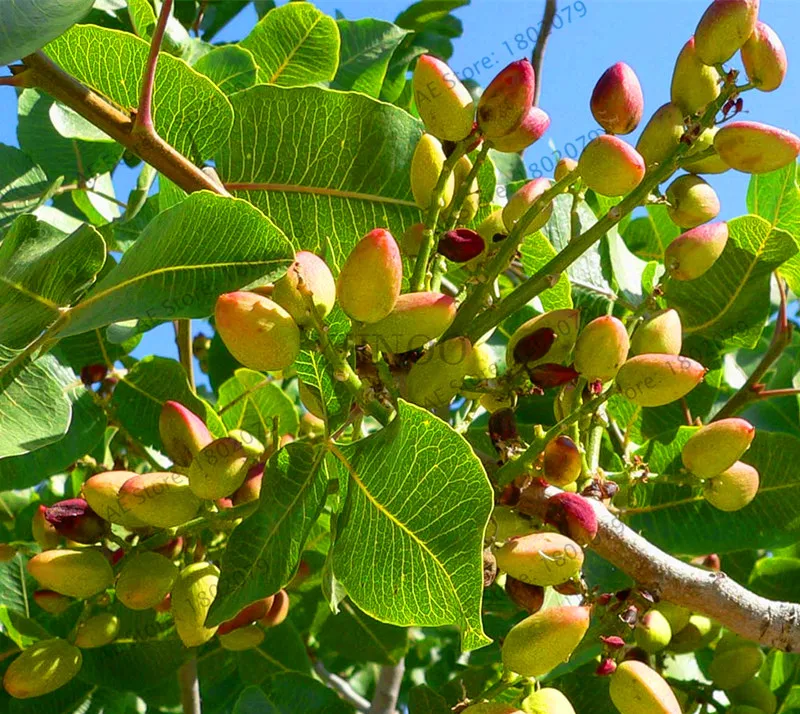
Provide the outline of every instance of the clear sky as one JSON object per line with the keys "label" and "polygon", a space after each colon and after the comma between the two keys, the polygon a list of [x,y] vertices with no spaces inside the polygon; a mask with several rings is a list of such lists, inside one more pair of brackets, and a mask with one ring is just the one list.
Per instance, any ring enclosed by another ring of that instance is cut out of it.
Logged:
{"label": "clear sky", "polygon": [[[560,28],[553,31],[547,49],[542,76],[541,107],[550,114],[553,123],[544,138],[526,151],[525,162],[531,168],[549,168],[547,157],[552,148],[571,154],[571,144],[580,148],[581,137],[597,127],[590,113],[589,100],[594,84],[605,69],[619,61],[627,62],[638,73],[645,95],[645,118],[669,99],[670,79],[676,56],[692,33],[708,2],[700,0],[558,0]],[[471,76],[484,85],[508,62],[530,55],[535,29],[541,19],[544,0],[473,0],[472,4],[454,12],[463,21],[464,35],[454,42],[455,52],[449,63],[460,77]],[[778,31],[789,54],[789,73],[784,86],[775,93],[748,92],[745,98],[745,119],[762,121],[800,133],[800,0],[762,0],[761,19]],[[333,16],[337,10],[351,20],[370,16],[391,21],[410,4],[410,0],[316,0],[315,5]],[[722,218],[731,218],[746,213],[745,199],[748,176],[732,172],[710,178],[722,201]],[[16,117],[13,89],[0,87],[0,142],[16,145]],[[176,355],[169,324],[147,334],[135,355],[157,354]],[[217,39],[230,41],[242,38],[256,20],[255,10],[250,5]],[[130,174],[116,181],[119,197],[124,200],[130,185]],[[629,138],[635,141],[642,127]]]}

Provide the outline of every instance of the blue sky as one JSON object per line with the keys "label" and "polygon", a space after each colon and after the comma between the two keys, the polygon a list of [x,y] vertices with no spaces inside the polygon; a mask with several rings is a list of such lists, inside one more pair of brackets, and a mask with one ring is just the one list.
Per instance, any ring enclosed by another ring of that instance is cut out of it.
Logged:
{"label": "blue sky", "polygon": [[[638,74],[645,95],[645,118],[669,99],[670,79],[676,55],[692,33],[708,2],[695,0],[559,0],[561,27],[552,33],[545,58],[540,106],[551,115],[552,125],[542,140],[526,151],[525,165],[541,164],[552,148],[571,153],[570,143],[580,147],[580,137],[597,128],[589,109],[589,100],[594,84],[605,69],[620,60],[630,64]],[[454,13],[462,20],[465,34],[454,42],[455,52],[449,63],[459,76],[472,76],[484,86],[507,62],[530,55],[535,29],[541,19],[544,0],[473,0],[472,4]],[[800,72],[792,61],[800,58],[800,2],[796,0],[762,0],[761,18],[779,32],[789,55],[789,74],[783,87],[774,93],[749,92],[745,98],[745,119],[762,121],[800,133]],[[410,4],[410,0],[318,0],[315,4],[331,16],[338,10],[349,19],[375,17],[391,21]],[[710,179],[722,200],[722,218],[731,218],[746,212],[745,200],[748,176],[733,172]],[[16,145],[16,117],[14,93],[10,88],[0,87],[0,142]],[[135,353],[139,356],[154,353],[176,355],[169,324],[149,333]],[[257,18],[251,5],[217,39],[231,42],[244,36]],[[118,195],[124,200],[130,185],[130,175],[118,180]],[[642,127],[629,138],[635,141]]]}

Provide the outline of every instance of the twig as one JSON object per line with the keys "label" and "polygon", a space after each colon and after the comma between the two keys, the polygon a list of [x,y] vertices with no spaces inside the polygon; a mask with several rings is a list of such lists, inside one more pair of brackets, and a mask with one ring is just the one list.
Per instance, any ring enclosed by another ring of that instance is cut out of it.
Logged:
{"label": "twig", "polygon": [[546,0],[543,18],[533,51],[531,60],[534,70],[536,80],[533,106],[538,106],[541,91],[542,77],[542,69],[545,50],[553,26],[554,20],[557,10],[557,0]]}
{"label": "twig", "polygon": [[195,379],[194,374],[191,319],[174,320],[176,339],[179,355],[179,359],[186,373],[192,393],[196,391]]}
{"label": "twig", "polygon": [[197,658],[193,656],[182,664],[178,672],[178,676],[181,693],[181,698],[183,714],[201,714],[201,706],[199,686],[197,671]]}
{"label": "twig", "polygon": [[313,667],[315,672],[326,685],[333,690],[346,702],[353,706],[356,710],[365,714],[370,710],[370,702],[365,698],[356,692],[348,682],[339,676],[329,672],[320,660],[316,659],[313,662]]}
{"label": "twig", "polygon": [[167,23],[172,11],[173,0],[163,0],[157,24],[152,37],[149,54],[143,75],[139,104],[132,129],[133,134],[142,134],[157,136],[153,121],[153,107],[152,103],[157,65]]}
{"label": "twig", "polygon": [[396,707],[405,669],[405,662],[402,658],[397,664],[382,666],[376,684],[376,690],[368,714],[395,714]]}
{"label": "twig", "polygon": [[25,76],[25,86],[40,89],[72,109],[130,151],[148,163],[181,188],[188,192],[206,190],[226,196],[226,191],[185,157],[156,135],[141,132],[132,134],[133,119],[60,68],[41,51],[23,58],[26,69],[20,76]]}
{"label": "twig", "polygon": [[[738,584],[723,573],[698,568],[683,562],[662,551],[611,514],[602,503],[593,499],[587,499],[595,511],[598,521],[598,534],[590,545],[599,555],[634,579],[642,588],[662,599],[708,616],[743,637],[766,646],[793,652],[800,648],[800,604],[774,601],[756,595]],[[562,491],[554,487],[543,488],[540,497],[544,501]]]}
{"label": "twig", "polygon": [[[777,281],[781,299],[779,312],[770,346],[746,382],[715,415],[713,421],[733,416],[753,401],[765,398],[764,386],[761,381],[771,366],[780,356],[792,340],[792,326],[787,317],[787,299],[786,290],[782,279],[778,277]],[[766,396],[784,396],[784,394],[770,394]],[[779,392],[783,390],[774,390]]]}

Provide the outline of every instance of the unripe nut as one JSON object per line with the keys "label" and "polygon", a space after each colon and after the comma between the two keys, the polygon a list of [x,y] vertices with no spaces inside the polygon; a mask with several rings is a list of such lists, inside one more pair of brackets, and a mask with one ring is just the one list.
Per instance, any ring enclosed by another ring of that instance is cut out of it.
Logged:
{"label": "unripe nut", "polygon": [[665,250],[664,263],[671,278],[680,281],[694,280],[702,276],[713,266],[724,250],[729,237],[729,230],[726,222],[716,222],[698,226],[688,231],[679,236],[670,243]]}
{"label": "unripe nut", "polygon": [[715,135],[714,145],[721,159],[733,169],[750,174],[759,174],[775,171],[795,162],[800,154],[800,138],[788,131],[757,122],[739,121],[724,125]]}
{"label": "unripe nut", "polygon": [[654,314],[636,328],[631,341],[631,355],[650,354],[662,354],[679,355],[682,347],[682,325],[678,312],[673,309],[667,309]]}
{"label": "unripe nut", "polygon": [[[432,202],[437,184],[444,167],[446,157],[440,141],[431,134],[424,134],[420,139],[413,154],[410,172],[411,189],[417,206],[422,210],[428,210]],[[439,198],[439,207],[443,208],[450,204],[453,198],[455,181],[452,172],[446,180],[443,193]]]}
{"label": "unripe nut", "polygon": [[402,279],[402,260],[397,242],[387,229],[376,228],[365,235],[356,245],[350,253],[342,268],[337,281],[337,293],[340,306],[352,319],[366,323],[374,323],[386,317],[392,311],[400,294]]}
{"label": "unripe nut", "polygon": [[659,674],[644,663],[634,660],[628,660],[619,664],[615,672],[611,675],[609,691],[612,701],[621,714],[681,714],[681,708],[674,693],[667,682]]}
{"label": "unripe nut", "polygon": [[125,482],[120,491],[120,506],[134,516],[149,525],[161,528],[170,528],[181,525],[194,517],[200,507],[200,499],[191,491],[188,478],[182,475],[168,472],[154,472],[134,476]]}
{"label": "unripe nut", "polygon": [[590,382],[598,381],[605,382],[613,379],[626,359],[629,349],[629,337],[624,324],[614,316],[602,316],[590,322],[581,332],[575,345],[574,366],[577,371]]}
{"label": "unripe nut", "polygon": [[657,610],[651,609],[640,618],[636,625],[634,633],[637,645],[642,649],[649,654],[654,654],[662,650],[669,644],[672,634],[669,622],[663,614]]}
{"label": "unripe nut", "polygon": [[13,698],[22,699],[42,696],[58,689],[73,679],[81,669],[82,657],[80,650],[65,640],[57,638],[37,642],[27,648],[10,664],[3,677],[3,687]]}
{"label": "unripe nut", "polygon": [[251,624],[225,634],[218,635],[220,645],[223,649],[231,651],[244,651],[257,647],[263,642],[265,635],[263,630],[255,624]]}
{"label": "unripe nut", "polygon": [[579,169],[582,180],[591,189],[604,196],[615,197],[625,195],[637,187],[644,177],[646,170],[645,161],[636,150],[622,139],[611,135],[601,135],[593,140],[584,148],[579,160]]}
{"label": "unripe nut", "polygon": [[673,628],[673,636],[669,645],[669,652],[678,654],[692,652],[706,647],[718,637],[721,627],[716,623],[703,615],[691,615],[687,624],[677,632]]}
{"label": "unripe nut", "polygon": [[412,80],[413,89],[417,110],[428,132],[442,140],[460,141],[472,132],[475,110],[474,100],[466,88],[447,64],[431,55],[423,54],[417,61]]}
{"label": "unripe nut", "polygon": [[197,453],[205,446],[212,441],[212,437],[203,420],[183,405],[175,401],[166,401],[162,408],[159,419],[159,433],[166,452],[176,465],[183,467],[188,467]]}
{"label": "unripe nut", "polygon": [[45,551],[36,555],[27,562],[27,571],[45,588],[67,596],[84,599],[100,593],[113,583],[113,572],[108,562],[99,550],[87,548],[78,550],[65,549]]}
{"label": "unripe nut", "polygon": [[526,58],[511,63],[502,70],[485,89],[479,100],[477,110],[477,118],[480,128],[489,140],[505,136],[517,130],[523,122],[533,105],[535,89],[535,73],[531,64]]}
{"label": "unripe nut", "polygon": [[752,34],[756,26],[760,0],[715,0],[709,6],[699,22],[694,35],[698,57],[704,64],[712,66],[726,62],[740,49]]}
{"label": "unripe nut", "polygon": [[[503,209],[502,216],[506,230],[510,233],[527,212],[540,197],[552,187],[551,181],[546,178],[536,178],[523,185],[511,198]],[[550,202],[543,206],[539,212],[523,227],[522,235],[531,235],[544,226],[551,217],[554,205]]]}
{"label": "unripe nut", "polygon": [[755,427],[747,421],[741,418],[734,417],[715,421],[701,428],[691,436],[682,449],[681,455],[684,466],[696,476],[702,479],[712,478],[731,467],[745,452],[750,446],[755,435]]}
{"label": "unripe nut", "polygon": [[699,177],[690,174],[678,177],[671,183],[666,192],[666,197],[669,203],[667,209],[670,219],[677,225],[683,228],[693,228],[716,218],[720,211],[720,200],[711,185]]}
{"label": "unripe nut", "polygon": [[157,553],[145,551],[126,559],[119,574],[116,586],[116,595],[123,605],[132,610],[144,610],[156,607],[171,590],[179,572],[178,568],[172,561]]}
{"label": "unripe nut", "polygon": [[123,485],[131,478],[137,476],[135,472],[125,471],[111,471],[98,474],[89,478],[82,486],[82,495],[94,511],[107,521],[130,528],[139,528],[148,525],[143,521],[136,517],[120,503],[120,492]]}
{"label": "unripe nut", "polygon": [[58,615],[62,614],[71,606],[74,601],[70,598],[52,590],[40,589],[33,592],[33,598],[37,605],[47,612],[54,615]]}
{"label": "unripe nut", "polygon": [[575,714],[575,710],[565,695],[557,689],[549,688],[542,688],[527,696],[522,703],[522,707],[526,714]]}
{"label": "unripe nut", "polygon": [[759,474],[755,468],[738,460],[732,466],[705,483],[704,498],[713,506],[722,511],[730,512],[742,509],[752,501],[757,494],[759,486]]}
{"label": "unripe nut", "polygon": [[640,406],[647,407],[661,406],[675,401],[686,395],[703,380],[706,370],[700,363],[685,357],[662,354],[646,354],[631,358],[620,369],[616,378],[616,383],[625,398]]}
{"label": "unripe nut", "polygon": [[310,308],[309,298],[313,302],[316,313],[320,319],[324,319],[332,310],[336,299],[336,283],[329,268],[323,259],[308,251],[301,251],[296,254],[294,263],[289,267],[285,275],[275,283],[271,299],[285,309],[300,327],[308,327],[314,323]]}
{"label": "unripe nut", "polygon": [[521,621],[510,630],[502,646],[502,661],[506,668],[525,677],[538,677],[548,672],[558,665],[567,660],[583,638],[589,626],[590,618],[590,608],[575,606],[563,606],[544,609]]}
{"label": "unripe nut", "polygon": [[682,49],[677,59],[672,78],[671,93],[671,102],[679,107],[687,115],[694,114],[719,97],[721,90],[721,76],[715,67],[705,65],[697,55],[695,39],[693,36]]}
{"label": "unripe nut", "polygon": [[497,151],[508,153],[519,153],[540,139],[550,126],[551,120],[548,114],[538,107],[532,106],[518,128],[503,137],[495,137],[492,141],[492,147]]}
{"label": "unripe nut", "polygon": [[259,463],[252,466],[247,472],[245,480],[242,484],[232,495],[232,502],[234,506],[258,500],[260,496],[263,478],[264,468],[264,464]]}
{"label": "unripe nut", "polygon": [[542,464],[544,478],[550,483],[561,488],[576,481],[580,475],[582,468],[581,454],[579,449],[572,439],[567,436],[561,435],[552,440],[545,446]]}
{"label": "unripe nut", "polygon": [[259,624],[265,627],[275,627],[284,622],[288,614],[290,602],[289,597],[286,591],[282,589],[273,595],[273,602],[266,615],[259,620]]}
{"label": "unripe nut", "polygon": [[86,620],[79,624],[73,644],[82,649],[99,648],[111,643],[117,637],[120,627],[119,617],[111,613],[105,612],[90,617]]}
{"label": "unripe nut", "polygon": [[593,91],[590,104],[592,113],[596,121],[610,134],[628,134],[635,130],[641,120],[644,106],[644,99],[640,83],[633,69],[622,61],[607,69],[597,83]]}
{"label": "unripe nut", "polygon": [[300,351],[300,332],[296,323],[285,309],[270,299],[254,293],[241,291],[224,294],[218,298],[215,309],[215,326],[226,347],[241,364],[253,370],[275,371],[287,368],[295,361]]}
{"label": "unripe nut", "polygon": [[62,536],[77,543],[88,544],[94,544],[103,537],[108,529],[108,523],[97,514],[83,498],[76,498],[58,502],[45,510],[44,517],[56,530]]}
{"label": "unripe nut", "polygon": [[579,574],[584,558],[582,549],[568,537],[555,533],[535,533],[510,539],[502,546],[495,551],[498,568],[515,578],[526,583],[543,586],[560,584]]}
{"label": "unripe nut", "polygon": [[541,610],[544,603],[545,591],[543,586],[529,584],[506,575],[505,591],[509,598],[520,608],[526,610],[529,614],[533,614]]}
{"label": "unripe nut", "polygon": [[238,612],[235,617],[220,624],[218,631],[218,635],[224,635],[249,625],[264,618],[270,610],[274,602],[274,596],[270,596],[256,601],[248,605]]}
{"label": "unripe nut", "polygon": [[783,82],[786,75],[788,64],[785,48],[776,32],[766,23],[758,21],[752,34],[741,48],[741,56],[749,81],[759,90],[769,92],[776,90]]}
{"label": "unripe nut", "polygon": [[672,154],[678,147],[685,131],[683,120],[684,114],[680,107],[672,103],[668,103],[661,106],[652,116],[646,125],[636,145],[636,150],[641,154],[647,165],[660,164]]}
{"label": "unripe nut", "polygon": [[178,576],[171,594],[171,610],[179,637],[186,647],[200,646],[212,638],[217,631],[217,627],[207,628],[204,624],[209,610],[216,595],[220,571],[212,564],[205,562],[198,562],[190,565],[183,569]]}
{"label": "unripe nut", "polygon": [[188,480],[191,491],[200,499],[213,500],[229,496],[241,486],[247,474],[248,464],[248,457],[241,443],[234,438],[225,437],[213,441],[200,452],[193,461],[188,473]]}

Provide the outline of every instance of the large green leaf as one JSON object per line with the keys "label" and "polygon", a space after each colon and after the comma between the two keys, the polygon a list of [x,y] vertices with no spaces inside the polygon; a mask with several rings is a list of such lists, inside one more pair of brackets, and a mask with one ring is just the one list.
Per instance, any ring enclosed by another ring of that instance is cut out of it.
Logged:
{"label": "large green leaf", "polygon": [[0,144],[0,231],[13,221],[16,216],[29,210],[33,210],[39,203],[48,185],[46,174],[25,153],[14,147]]}
{"label": "large green leaf", "polygon": [[0,65],[6,65],[38,50],[79,21],[90,11],[94,0],[60,0],[56,2],[41,2],[41,0],[8,0],[0,4]]}
{"label": "large green leaf", "polygon": [[63,334],[74,334],[133,318],[168,319],[204,317],[212,313],[216,299],[221,293],[240,288],[257,280],[274,278],[283,273],[293,259],[293,252],[284,235],[259,211],[246,202],[203,191],[193,194],[181,203],[160,214],[150,223],[136,243],[126,252],[117,266],[106,274],[71,312],[71,318]]}
{"label": "large green leaf", "polygon": [[[747,197],[747,205],[750,213],[760,216],[770,222],[773,227],[782,229],[794,237],[795,241],[800,243],[800,188],[797,181],[798,164],[790,164],[780,170],[766,174],[753,174],[750,180]],[[795,294],[800,293],[800,255],[795,255],[780,267],[778,271],[789,283],[790,287]]]}
{"label": "large green leaf", "polygon": [[334,78],[339,63],[340,37],[335,21],[307,2],[293,2],[269,12],[239,44],[252,53],[259,67],[259,82],[279,85],[286,87],[305,85],[329,81]]}
{"label": "large green leaf", "polygon": [[345,504],[337,523],[332,562],[335,575],[358,607],[377,619],[399,625],[458,625],[462,630],[462,646],[467,651],[489,643],[481,624],[483,534],[493,503],[492,490],[482,466],[463,437],[429,412],[401,400],[394,420],[387,428],[352,446],[341,447],[348,468],[340,467],[341,476],[350,478]]}
{"label": "large green leaf", "polygon": [[41,331],[60,317],[63,309],[68,306],[93,283],[106,258],[105,243],[97,230],[86,224],[68,237],[31,215],[22,215],[14,222],[0,245],[0,343],[13,347],[23,347],[37,337]]}
{"label": "large green leaf", "polygon": [[72,416],[72,408],[57,377],[59,366],[52,356],[47,355],[34,361],[18,352],[0,346],[0,440],[0,458],[24,454],[57,441],[67,432]]}
{"label": "large green leaf", "polygon": [[765,557],[757,561],[750,576],[749,587],[758,594],[773,599],[795,602],[800,602],[800,559],[784,557]]}
{"label": "large green leaf", "polygon": [[106,686],[121,690],[142,691],[151,688],[164,678],[174,677],[185,656],[185,649],[176,636],[171,639],[163,640],[140,641],[133,643],[113,643],[101,648],[83,649],[83,665],[78,676],[82,681],[99,686]]}
{"label": "large green leaf", "polygon": [[19,489],[28,488],[53,475],[62,472],[77,460],[92,450],[102,440],[107,422],[106,416],[89,391],[71,370],[63,367],[59,367],[54,369],[56,381],[71,404],[72,416],[67,432],[63,437],[54,442],[28,453],[10,457],[0,460],[0,490]]}
{"label": "large green leaf", "polygon": [[[800,455],[800,439],[786,434],[758,431],[752,445],[741,460],[757,468],[760,475],[760,487],[756,498],[743,509],[731,513],[718,510],[703,500],[701,487],[680,486],[655,482],[634,488],[635,500],[628,512],[631,527],[657,545],[675,554],[696,555],[713,552],[720,553],[746,549],[769,549],[796,543],[800,534],[800,480],[796,468]],[[661,456],[662,463],[669,456]]]}
{"label": "large green leaf", "polygon": [[265,682],[261,688],[249,687],[243,691],[234,709],[234,714],[352,714],[353,708],[338,697],[334,691],[312,677],[294,673],[287,673],[274,676]]}
{"label": "large green leaf", "polygon": [[312,87],[287,89],[273,86],[257,86],[230,97],[237,113],[230,142],[217,154],[217,171],[230,190],[262,209],[288,235],[296,248],[324,254],[334,274],[360,237],[377,226],[384,226],[399,237],[409,225],[421,221],[421,213],[413,202],[408,171],[415,146],[422,133],[420,123],[399,109],[357,93],[345,93]]}
{"label": "large green leaf", "polygon": [[234,530],[222,559],[218,592],[206,621],[211,626],[231,618],[243,607],[256,600],[273,594],[289,582],[296,571],[308,532],[320,513],[325,499],[328,477],[325,462],[326,452],[322,446],[315,447],[303,442],[298,442],[281,449],[268,462],[264,473],[258,510]]}
{"label": "large green leaf", "polygon": [[266,445],[273,434],[273,420],[278,419],[278,435],[290,434],[296,435],[298,426],[298,415],[293,403],[280,387],[262,373],[243,368],[237,370],[232,378],[228,380],[220,387],[217,408],[222,421],[228,429],[244,429]]}
{"label": "large green leaf", "polygon": [[663,260],[666,247],[682,232],[670,219],[666,207],[658,204],[646,206],[646,215],[635,218],[629,222],[622,232],[623,237],[627,246],[635,255],[644,260]]}
{"label": "large green leaf", "polygon": [[44,172],[48,179],[53,182],[62,178],[68,182],[86,179],[112,170],[120,160],[124,150],[122,146],[113,142],[79,141],[61,136],[54,128],[50,114],[55,100],[33,89],[24,89],[18,100],[18,115],[17,136],[20,147]]}
{"label": "large green leaf", "polygon": [[[556,255],[556,251],[543,234],[538,231],[534,234],[526,236],[520,249],[520,254],[524,270],[529,275],[533,275],[540,269],[552,258]],[[539,297],[545,310],[553,310],[573,307],[570,284],[567,274],[562,273],[555,285],[542,293]]]}
{"label": "large green leaf", "polygon": [[376,98],[380,96],[391,58],[403,39],[409,32],[391,23],[370,18],[355,21],[341,20],[337,21],[342,43],[340,65],[331,86],[336,89],[357,91]]}
{"label": "large green leaf", "polygon": [[121,342],[111,342],[108,338],[107,330],[98,329],[60,340],[52,352],[62,364],[72,367],[78,374],[84,366],[103,364],[110,367],[123,356],[131,352],[139,343],[142,337],[141,333],[136,333]]}
{"label": "large green leaf", "polygon": [[238,654],[238,670],[243,684],[259,684],[269,677],[288,672],[297,672],[303,674],[311,674],[311,664],[304,641],[290,620],[286,620],[281,625],[267,629],[262,643],[256,648]]}
{"label": "large green leaf", "polygon": [[249,88],[255,84],[257,79],[257,66],[252,54],[245,49],[236,45],[229,45],[221,47],[217,47],[197,61],[194,66],[195,70],[209,77],[226,95]]}
{"label": "large green leaf", "polygon": [[191,390],[183,367],[177,361],[150,355],[137,363],[116,385],[111,404],[118,422],[136,439],[143,444],[163,451],[158,426],[159,418],[163,404],[170,400],[179,402],[206,421],[208,428],[215,437],[224,436],[225,430],[212,408],[196,396]]}
{"label": "large green leaf", "polygon": [[728,222],[730,237],[723,253],[710,269],[700,277],[691,281],[668,281],[664,290],[668,304],[680,313],[685,335],[698,335],[715,341],[737,346],[754,347],[770,312],[770,281],[772,272],[799,251],[793,238],[783,230],[773,228],[766,220],[755,216],[744,216]]}
{"label": "large green leaf", "polygon": [[329,429],[335,430],[345,422],[350,412],[353,399],[352,395],[342,383],[335,378],[334,369],[330,364],[319,352],[310,350],[303,350],[294,365],[299,379],[318,397],[322,408],[324,417]]}
{"label": "large green leaf", "polygon": [[[206,77],[198,73],[181,60],[162,52],[157,67],[153,100],[155,127],[161,137],[183,154],[197,160],[208,158],[227,137],[232,123],[232,109],[225,95]],[[141,79],[150,44],[129,33],[87,25],[76,26],[47,46],[46,52],[69,73],[124,108],[132,109],[138,106]]]}

